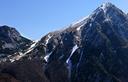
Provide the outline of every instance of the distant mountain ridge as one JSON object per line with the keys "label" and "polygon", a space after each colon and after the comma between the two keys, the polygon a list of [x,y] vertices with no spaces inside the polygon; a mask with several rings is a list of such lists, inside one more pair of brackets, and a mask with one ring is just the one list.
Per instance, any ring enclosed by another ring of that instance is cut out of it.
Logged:
{"label": "distant mountain ridge", "polygon": [[[20,35],[20,33],[14,28],[6,26],[0,26],[0,59],[7,58],[7,57],[14,56],[18,54],[20,53],[18,52],[24,52],[26,48],[27,49],[32,43],[32,41]],[[3,60],[6,61],[4,60],[9,61],[6,59]]]}
{"label": "distant mountain ridge", "polygon": [[[2,62],[0,67],[1,69],[1,73],[10,73],[11,71],[12,76],[17,80],[21,81],[22,82],[28,82],[27,79],[31,82],[127,82],[128,73],[127,69],[128,69],[128,34],[128,16],[115,6],[113,4],[109,3],[104,3],[106,4],[103,4],[99,7],[90,15],[78,21],[77,22],[70,25],[69,28],[59,31],[50,32],[45,36],[41,38],[38,42],[34,42],[21,36],[14,28],[10,28],[7,26],[0,27],[0,37],[1,41],[0,43],[3,41],[10,44],[1,44],[0,49],[9,49],[9,54],[10,55],[14,55],[10,57],[6,57],[8,54],[4,56],[4,58],[8,59],[8,62],[3,60],[3,54],[7,53],[6,52],[6,51],[0,54],[2,54],[0,57],[3,62]],[[18,55],[13,53],[21,53]],[[24,67],[23,70],[19,68]],[[22,73],[26,70],[25,74]],[[29,68],[33,68],[30,71]],[[33,65],[36,67],[38,68],[34,68]],[[34,72],[31,74],[32,70]],[[1,53],[3,50],[0,50]],[[8,38],[3,38],[6,37]],[[11,51],[14,50],[16,51]],[[33,80],[31,79],[34,78]]]}

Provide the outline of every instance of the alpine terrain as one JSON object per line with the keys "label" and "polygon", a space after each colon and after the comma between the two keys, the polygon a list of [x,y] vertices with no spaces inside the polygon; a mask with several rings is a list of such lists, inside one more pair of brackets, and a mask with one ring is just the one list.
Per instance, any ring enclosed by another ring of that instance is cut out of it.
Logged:
{"label": "alpine terrain", "polygon": [[99,7],[90,15],[76,22],[69,25],[68,28],[62,29],[64,30],[59,30],[52,32],[49,33],[43,37],[38,41],[32,41],[24,37],[14,28],[6,26],[1,26],[0,29],[0,82],[128,82],[128,15],[126,14],[111,3],[106,3],[104,4],[103,4]]}

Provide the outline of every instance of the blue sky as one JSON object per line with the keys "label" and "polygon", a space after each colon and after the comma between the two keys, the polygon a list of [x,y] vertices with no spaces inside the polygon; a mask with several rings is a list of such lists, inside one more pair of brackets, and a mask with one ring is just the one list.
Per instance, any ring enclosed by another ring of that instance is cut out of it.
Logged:
{"label": "blue sky", "polygon": [[99,6],[103,3],[108,2],[110,2],[114,4],[121,9],[126,12],[128,12],[128,0],[0,0],[0,26],[4,25],[8,25],[9,26],[14,27],[24,36],[34,40],[39,39],[46,34],[51,31],[57,30],[65,27],[66,26],[67,26],[73,22],[82,18],[85,16],[89,15],[93,11]]}

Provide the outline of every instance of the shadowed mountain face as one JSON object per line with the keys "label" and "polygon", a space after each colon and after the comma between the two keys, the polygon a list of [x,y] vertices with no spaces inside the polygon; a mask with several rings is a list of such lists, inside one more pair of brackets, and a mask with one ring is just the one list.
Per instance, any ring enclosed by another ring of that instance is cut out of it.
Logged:
{"label": "shadowed mountain face", "polygon": [[[97,8],[91,15],[82,19],[77,22],[70,25],[69,28],[63,30],[52,32],[43,37],[40,41],[36,42],[28,42],[30,43],[26,49],[22,50],[21,46],[17,49],[16,49],[18,53],[21,49],[22,51],[22,56],[17,60],[15,55],[11,57],[13,60],[13,62],[4,62],[4,64],[1,64],[1,72],[4,73],[8,72],[9,69],[9,74],[12,70],[16,73],[11,73],[18,81],[25,82],[28,80],[31,82],[47,82],[48,80],[51,82],[128,82],[128,70],[127,72],[128,66],[128,33],[128,16],[119,9],[112,4],[110,3],[106,3]],[[24,73],[21,71],[26,71],[26,69],[29,73],[25,74],[21,74]],[[34,72],[34,76],[33,74],[31,75],[32,70]],[[37,68],[35,68],[31,65],[37,66]],[[19,69],[22,67],[23,65],[23,69]],[[34,80],[33,78],[37,79],[39,80]],[[31,70],[28,70],[30,68],[32,68]],[[28,74],[29,75],[30,76],[25,76]],[[27,77],[25,78],[23,80],[23,77]],[[19,36],[19,33],[16,34]],[[17,44],[20,46],[18,42]],[[18,62],[22,62],[22,64],[20,63]],[[17,70],[15,69],[18,68]]]}

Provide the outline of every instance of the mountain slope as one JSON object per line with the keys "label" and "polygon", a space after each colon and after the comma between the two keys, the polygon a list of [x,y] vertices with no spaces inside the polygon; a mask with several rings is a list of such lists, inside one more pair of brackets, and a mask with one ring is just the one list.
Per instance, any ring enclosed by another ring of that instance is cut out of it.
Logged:
{"label": "mountain slope", "polygon": [[32,41],[20,35],[20,33],[14,28],[6,26],[0,26],[0,59],[1,63],[3,61],[12,61],[7,59],[9,58],[6,57],[12,57],[18,55],[20,55],[19,51],[20,52],[24,52],[32,43]]}
{"label": "mountain slope", "polygon": [[[24,58],[28,53],[32,51],[36,44],[36,42],[34,42],[20,35],[18,31],[14,28],[6,26],[1,26],[0,29],[0,82],[49,82],[46,77],[43,71],[42,65],[43,65],[42,61],[40,59],[36,60],[35,59],[27,60]],[[23,58],[25,59],[22,59]]]}
{"label": "mountain slope", "polygon": [[[52,82],[82,82],[101,82],[99,81],[106,82],[127,82],[127,71],[128,65],[127,67],[128,61],[127,63],[128,45],[128,18],[126,14],[112,4],[110,3],[106,3],[97,8],[90,16],[86,17],[79,21],[70,25],[67,29],[59,31],[52,32],[47,35],[40,40],[37,46],[37,47],[41,47],[43,45],[47,46],[45,51],[46,55],[47,56],[43,56],[46,61],[45,71],[46,75],[50,80]],[[36,52],[40,49],[35,48]],[[38,51],[37,54],[39,53],[42,54]],[[34,56],[38,56],[40,55],[36,55]]]}
{"label": "mountain slope", "polygon": [[[1,64],[1,73],[8,73],[10,74],[10,70],[12,76],[16,77],[16,80],[20,81],[25,82],[28,80],[31,82],[49,82],[47,81],[54,82],[128,82],[128,70],[127,72],[128,66],[128,55],[128,18],[126,14],[112,4],[110,3],[105,3],[96,9],[92,14],[87,17],[84,17],[83,19],[71,24],[69,27],[63,30],[51,32],[46,35],[47,36],[42,37],[40,41],[33,43],[29,42],[29,47],[28,47],[22,52],[23,56],[19,58],[19,60],[13,62]],[[19,47],[18,52],[22,49],[23,48]],[[22,78],[26,76],[25,80]],[[34,78],[37,80],[32,80],[32,78]],[[24,75],[23,73],[22,75],[23,71],[25,71]],[[25,69],[20,69],[22,67]],[[32,70],[33,74],[31,75]],[[38,77],[34,76],[37,75]],[[31,70],[28,69],[31,68]],[[38,68],[33,68],[36,67]]]}

